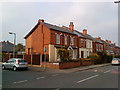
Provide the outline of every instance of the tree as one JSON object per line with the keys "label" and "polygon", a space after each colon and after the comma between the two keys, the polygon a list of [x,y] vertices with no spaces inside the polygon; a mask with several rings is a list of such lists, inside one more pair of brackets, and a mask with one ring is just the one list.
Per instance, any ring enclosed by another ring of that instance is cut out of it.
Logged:
{"label": "tree", "polygon": [[25,51],[25,47],[22,43],[18,43],[16,46],[16,51]]}
{"label": "tree", "polygon": [[113,57],[111,56],[113,55],[107,55],[107,53],[103,51],[102,52],[98,52],[94,53],[90,56],[88,57],[91,58],[93,60],[94,64],[99,64],[106,63],[110,63]]}

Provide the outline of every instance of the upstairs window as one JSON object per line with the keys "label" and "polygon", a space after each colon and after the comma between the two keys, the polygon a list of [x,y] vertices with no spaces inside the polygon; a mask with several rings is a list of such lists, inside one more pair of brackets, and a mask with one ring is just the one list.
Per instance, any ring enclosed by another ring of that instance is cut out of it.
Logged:
{"label": "upstairs window", "polygon": [[92,42],[89,42],[89,48],[92,48]]}
{"label": "upstairs window", "polygon": [[86,47],[86,40],[85,39],[81,39],[80,42],[81,45],[80,46],[84,48]]}
{"label": "upstairs window", "polygon": [[58,34],[56,34],[56,44],[60,44],[60,35]]}
{"label": "upstairs window", "polygon": [[64,36],[64,42],[66,46],[67,44],[67,36]]}
{"label": "upstairs window", "polygon": [[71,45],[74,45],[74,38],[72,37],[70,37],[71,43]]}

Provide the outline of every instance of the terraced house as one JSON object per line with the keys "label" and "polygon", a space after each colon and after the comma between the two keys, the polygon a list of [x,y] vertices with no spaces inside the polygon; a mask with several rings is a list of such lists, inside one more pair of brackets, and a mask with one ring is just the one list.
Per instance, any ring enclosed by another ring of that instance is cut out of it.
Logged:
{"label": "terraced house", "polygon": [[25,36],[26,42],[26,54],[44,54],[44,49],[46,49],[45,55],[46,53],[47,55],[47,61],[51,62],[58,61],[60,60],[57,54],[57,53],[59,49],[60,48],[64,46],[67,46],[67,48],[72,50],[72,53],[70,54],[74,60],[75,59],[78,57],[77,48],[78,50],[77,41],[78,36],[72,31],[74,31],[74,27],[73,22],[70,22],[70,23],[69,27],[65,27],[65,26],[60,27],[55,25],[49,24],[44,22],[44,20],[38,20],[38,22],[34,28]]}
{"label": "terraced house", "polygon": [[93,45],[92,40],[92,36],[91,36],[87,34],[87,30],[85,28],[82,32],[82,33],[76,30],[73,31],[78,35],[78,42],[79,52],[78,50],[79,54],[79,58],[86,58],[90,55],[91,55],[93,51],[92,48]]}
{"label": "terraced house", "polygon": [[102,41],[100,40],[102,40],[101,37],[96,37],[98,38],[94,38],[93,41],[93,52],[99,52],[104,51],[104,45]]}
{"label": "terraced house", "polygon": [[74,29],[74,25],[71,21],[68,27],[64,26],[58,26],[44,22],[44,20],[40,19],[31,31],[25,36],[26,42],[26,54],[45,54],[47,55],[46,60],[50,62],[60,61],[60,59],[58,55],[58,50],[63,47],[66,46],[67,49],[71,49],[73,51],[70,54],[73,59],[80,58],[86,58],[94,52],[102,51],[106,51],[109,54],[120,54],[120,48],[110,42],[102,40],[101,37],[95,38],[88,34],[86,29],[83,29],[82,32],[78,32],[80,31]]}

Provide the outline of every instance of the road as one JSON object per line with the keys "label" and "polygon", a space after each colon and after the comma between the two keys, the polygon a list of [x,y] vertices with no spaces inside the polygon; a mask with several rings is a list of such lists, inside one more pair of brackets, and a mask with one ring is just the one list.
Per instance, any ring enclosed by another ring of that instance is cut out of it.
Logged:
{"label": "road", "polygon": [[3,82],[2,87],[5,88],[58,88],[56,89],[65,88],[118,88],[118,75],[120,75],[120,69],[118,69],[120,66],[111,66],[111,65],[109,66],[101,67],[88,70],[75,72],[69,73],[50,73],[44,72],[26,71],[17,71],[7,70],[3,70],[2,75]]}

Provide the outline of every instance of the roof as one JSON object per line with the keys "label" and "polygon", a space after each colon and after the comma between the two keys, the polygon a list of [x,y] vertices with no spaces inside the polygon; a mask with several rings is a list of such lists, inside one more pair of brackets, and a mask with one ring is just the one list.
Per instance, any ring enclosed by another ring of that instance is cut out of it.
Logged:
{"label": "roof", "polygon": [[[41,24],[45,25],[45,26],[51,30],[59,31],[61,32],[77,35],[75,33],[66,28],[61,27],[47,23],[43,22],[41,22]],[[38,26],[40,23],[39,24],[38,22],[34,27],[24,38],[26,39],[29,35],[33,33]]]}
{"label": "roof", "polygon": [[74,30],[74,33],[83,38],[90,39],[90,40],[94,40],[94,38],[90,35],[89,34],[85,35],[84,35],[80,32],[76,30]]}
{"label": "roof", "polygon": [[85,38],[84,34],[83,36],[82,33],[76,30],[74,30],[74,33],[78,35],[80,37]]}
{"label": "roof", "polygon": [[103,43],[109,46],[116,47],[116,45],[107,43],[106,41],[102,40],[101,40]]}
{"label": "roof", "polygon": [[94,40],[94,39],[91,35],[87,34],[85,37],[88,39]]}
{"label": "roof", "polygon": [[2,50],[2,52],[13,52],[14,44],[13,44],[8,41],[7,42],[3,41],[4,42],[0,42],[0,46]]}
{"label": "roof", "polygon": [[101,40],[104,44],[109,44],[105,42],[107,41]]}
{"label": "roof", "polygon": [[43,25],[44,25],[52,30],[60,31],[63,32],[76,35],[75,33],[66,28],[61,27],[54,25],[46,23],[43,23]]}
{"label": "roof", "polygon": [[94,37],[93,41],[99,43],[103,44],[103,42],[98,40],[95,38]]}

